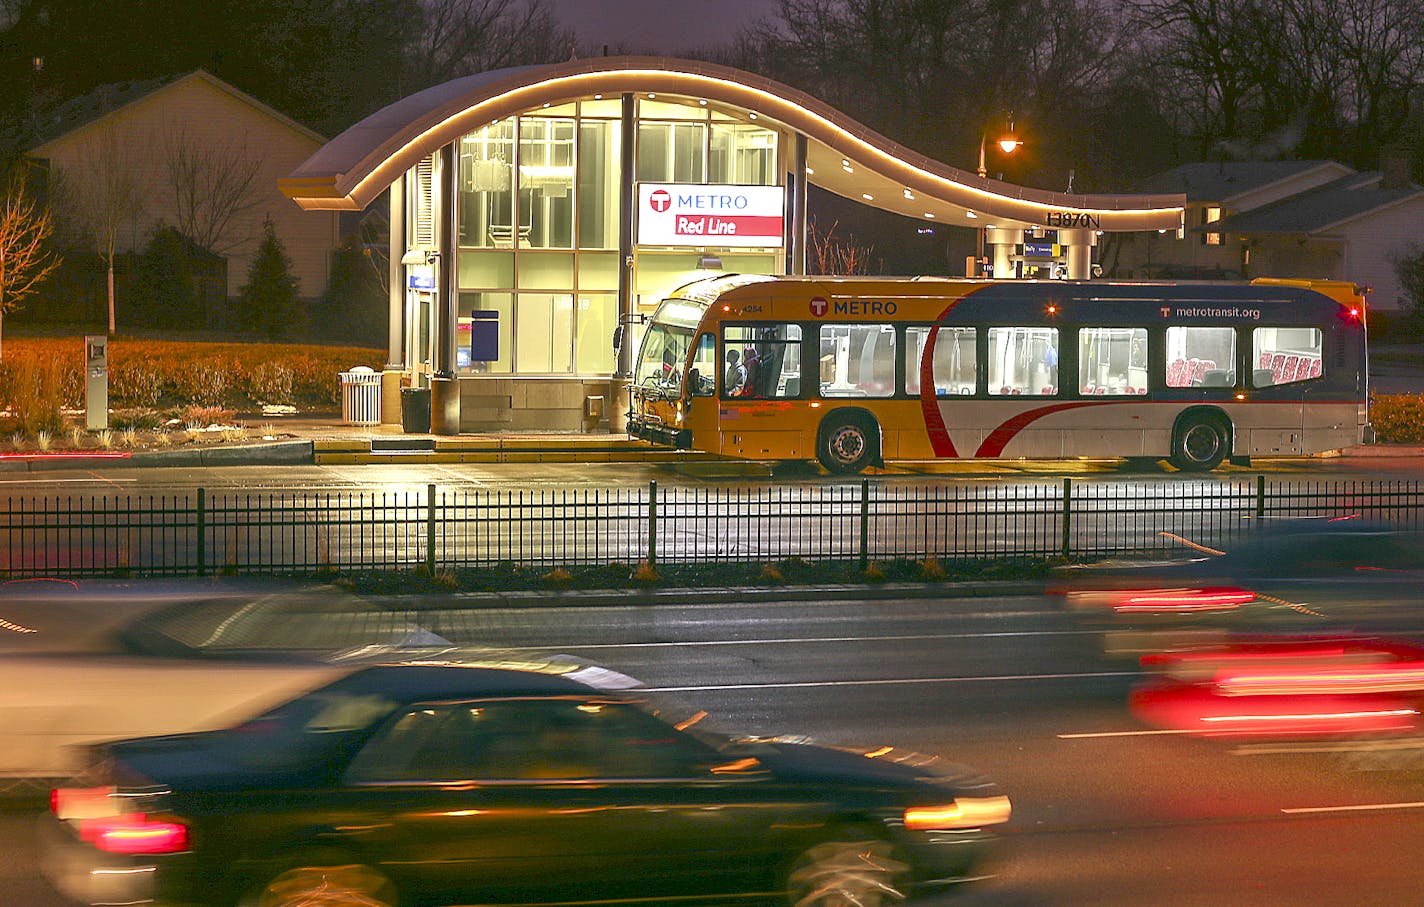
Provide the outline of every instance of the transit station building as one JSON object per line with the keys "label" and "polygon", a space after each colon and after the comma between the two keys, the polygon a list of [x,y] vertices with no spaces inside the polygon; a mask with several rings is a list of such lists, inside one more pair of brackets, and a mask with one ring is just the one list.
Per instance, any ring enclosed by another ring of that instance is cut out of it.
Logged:
{"label": "transit station building", "polygon": [[1185,195],[1081,195],[1038,190],[990,179],[927,158],[886,138],[805,93],[757,75],[708,63],[657,57],[606,57],[479,73],[426,89],[384,108],[337,136],[278,185],[306,211],[362,210],[390,190],[390,340],[382,394],[384,420],[399,422],[401,386],[430,387],[432,431],[439,434],[496,430],[623,430],[630,372],[642,320],[672,288],[713,273],[804,274],[807,266],[807,185],[924,222],[980,229],[996,275],[1014,274],[1017,262],[1037,256],[1074,280],[1091,277],[1093,248],[1103,231],[1182,231]]}

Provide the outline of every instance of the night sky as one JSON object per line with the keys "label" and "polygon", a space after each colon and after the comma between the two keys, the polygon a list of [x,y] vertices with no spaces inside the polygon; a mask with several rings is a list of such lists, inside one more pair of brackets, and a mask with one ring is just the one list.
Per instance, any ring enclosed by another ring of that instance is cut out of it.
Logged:
{"label": "night sky", "polygon": [[776,0],[549,0],[554,14],[577,33],[581,44],[596,46],[608,45],[613,52],[621,45],[634,52],[654,52],[674,56],[686,49],[712,46],[728,42],[741,27],[760,17],[774,14],[778,5]]}

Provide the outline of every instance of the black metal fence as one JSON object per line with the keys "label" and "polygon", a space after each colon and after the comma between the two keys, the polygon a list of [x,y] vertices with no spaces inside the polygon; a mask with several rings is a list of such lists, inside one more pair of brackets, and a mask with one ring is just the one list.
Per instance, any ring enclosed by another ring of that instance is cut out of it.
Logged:
{"label": "black metal fence", "polygon": [[1247,479],[1153,482],[1086,481],[906,484],[886,482],[740,489],[662,488],[509,492],[466,488],[379,493],[288,491],[8,499],[0,520],[0,571],[11,577],[132,574],[139,575],[426,568],[433,570],[509,562],[542,567],[612,563],[768,562],[794,557],[811,560],[918,558],[1055,557],[1082,559],[1176,547],[1182,537],[1205,545],[1225,545],[1273,519],[1354,515],[1417,528],[1424,512],[1424,485],[1416,481],[1270,481],[1260,476]]}

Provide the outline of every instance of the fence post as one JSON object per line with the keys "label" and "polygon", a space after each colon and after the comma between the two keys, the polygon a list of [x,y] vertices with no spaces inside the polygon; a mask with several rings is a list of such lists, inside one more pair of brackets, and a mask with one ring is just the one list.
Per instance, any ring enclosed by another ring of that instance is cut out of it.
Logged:
{"label": "fence post", "polygon": [[1061,554],[1064,559],[1068,559],[1071,554],[1071,522],[1072,482],[1071,478],[1065,477],[1063,481],[1062,505],[1061,544]]}
{"label": "fence post", "polygon": [[861,571],[868,569],[869,523],[869,479],[862,478],[860,504],[860,546],[859,551]]}
{"label": "fence post", "polygon": [[205,507],[205,489],[199,488],[197,492],[196,525],[197,540],[196,538],[197,576],[206,576],[206,551],[205,526],[206,522]]}
{"label": "fence post", "polygon": [[1265,514],[1265,479],[1264,475],[1258,475],[1257,479],[1256,500],[1256,518],[1263,518]]}
{"label": "fence post", "polygon": [[658,509],[657,486],[656,480],[650,480],[649,485],[647,556],[646,560],[649,568],[656,569],[657,559],[656,547],[657,543],[657,531]]}
{"label": "fence post", "polygon": [[433,576],[435,572],[436,544],[436,505],[435,501],[436,485],[432,483],[428,485],[427,514],[427,531],[426,570],[429,575]]}

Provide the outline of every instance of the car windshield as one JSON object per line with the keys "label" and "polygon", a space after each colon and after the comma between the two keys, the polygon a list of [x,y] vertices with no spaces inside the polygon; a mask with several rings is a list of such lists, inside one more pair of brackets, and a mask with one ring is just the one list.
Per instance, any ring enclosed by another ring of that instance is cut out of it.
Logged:
{"label": "car windshield", "polygon": [[636,379],[638,387],[671,388],[680,386],[681,374],[693,336],[694,328],[659,323],[653,323],[646,331],[641,347],[641,352],[636,374]]}

